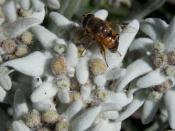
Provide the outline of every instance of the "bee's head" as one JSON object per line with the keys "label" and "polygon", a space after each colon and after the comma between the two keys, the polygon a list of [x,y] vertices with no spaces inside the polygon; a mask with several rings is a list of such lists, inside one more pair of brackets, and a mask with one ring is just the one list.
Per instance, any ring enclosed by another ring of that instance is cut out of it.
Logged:
{"label": "bee's head", "polygon": [[80,20],[83,27],[85,27],[86,26],[89,19],[93,17],[94,17],[94,15],[89,13],[89,14],[82,15],[81,19]]}

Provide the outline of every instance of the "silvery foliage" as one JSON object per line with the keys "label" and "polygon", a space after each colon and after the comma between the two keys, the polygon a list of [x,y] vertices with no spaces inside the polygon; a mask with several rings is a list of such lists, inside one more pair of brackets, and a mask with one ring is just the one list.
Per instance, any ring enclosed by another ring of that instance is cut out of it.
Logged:
{"label": "silvery foliage", "polygon": [[[164,73],[162,67],[158,68],[154,66],[152,60],[153,48],[158,42],[164,45],[163,51],[169,52],[174,50],[174,46],[173,41],[174,37],[174,18],[169,25],[161,19],[150,18],[146,19],[141,22],[141,29],[148,37],[134,39],[139,29],[140,23],[136,20],[132,20],[120,33],[118,52],[114,53],[107,51],[106,55],[108,66],[106,72],[100,75],[92,76],[88,65],[88,61],[94,58],[104,59],[100,52],[99,47],[95,46],[86,50],[86,56],[78,57],[78,47],[74,42],[74,30],[81,28],[80,24],[70,20],[64,16],[57,12],[49,12],[49,20],[52,20],[56,29],[50,30],[41,25],[46,15],[45,6],[57,10],[60,6],[59,2],[55,0],[39,1],[41,0],[25,0],[27,1],[18,0],[14,1],[10,0],[5,2],[3,5],[4,18],[0,18],[0,42],[4,40],[14,38],[20,35],[26,30],[30,30],[36,38],[42,47],[42,50],[34,51],[26,56],[5,62],[1,64],[1,72],[5,74],[0,76],[0,101],[11,105],[8,112],[13,116],[13,121],[5,115],[3,111],[0,112],[4,117],[1,124],[4,129],[7,121],[11,121],[12,129],[15,131],[31,130],[22,119],[24,115],[34,108],[39,111],[56,110],[60,113],[61,120],[69,123],[69,129],[76,131],[99,131],[103,129],[103,131],[120,131],[121,127],[121,122],[132,115],[135,111],[143,106],[142,121],[145,124],[149,123],[155,115],[159,107],[164,118],[164,120],[168,120],[172,129],[175,129],[175,116],[173,112],[175,108],[173,103],[174,91],[174,76],[170,76]],[[67,70],[65,75],[52,75],[50,67],[50,60],[56,56],[63,56],[67,63]],[[131,64],[124,68],[123,61],[127,52],[129,47],[131,52],[137,50],[143,52],[136,61],[132,60]],[[163,92],[157,92],[151,88],[157,85],[159,85],[168,80],[172,81],[171,87]],[[80,89],[76,98],[73,101],[71,97],[74,91],[71,87],[70,81],[73,78],[77,79]],[[17,18],[16,8],[20,8],[28,10],[32,10],[32,15],[22,18]],[[8,74],[12,71],[6,68],[11,67],[16,71],[20,72],[18,79],[13,81],[13,86]],[[109,13],[104,9],[94,12],[95,16],[105,21]],[[57,97],[62,104],[57,107],[53,97]],[[11,89],[12,86],[14,94],[10,96],[7,91]],[[114,84],[109,88],[109,81],[113,81]],[[9,12],[7,8],[13,9],[13,12]],[[57,47],[54,53],[55,44]]]}

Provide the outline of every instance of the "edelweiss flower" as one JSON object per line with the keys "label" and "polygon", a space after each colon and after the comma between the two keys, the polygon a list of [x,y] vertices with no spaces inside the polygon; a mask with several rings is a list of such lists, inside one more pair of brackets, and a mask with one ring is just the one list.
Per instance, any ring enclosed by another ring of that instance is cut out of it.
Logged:
{"label": "edelweiss flower", "polygon": [[[1,65],[14,68],[16,71],[20,72],[24,75],[32,77],[32,81],[30,78],[25,78],[21,85],[26,84],[30,87],[26,91],[22,88],[16,89],[14,100],[13,115],[15,119],[20,119],[32,109],[28,108],[31,106],[38,111],[46,111],[53,112],[58,111],[59,113],[58,117],[52,124],[58,125],[56,129],[62,128],[66,130],[83,131],[87,129],[90,131],[99,131],[103,128],[108,131],[116,130],[120,130],[121,126],[121,122],[117,122],[114,120],[118,117],[118,112],[131,102],[133,98],[132,93],[129,95],[123,91],[116,93],[109,89],[108,81],[116,80],[125,74],[125,69],[121,68],[122,61],[130,45],[138,31],[139,27],[139,22],[136,20],[131,21],[120,34],[118,51],[122,54],[106,52],[106,56],[108,67],[106,66],[97,44],[93,44],[93,47],[88,48],[83,56],[80,52],[83,47],[79,46],[76,42],[76,31],[82,27],[77,23],[67,19],[62,15],[56,12],[51,12],[49,15],[51,19],[60,30],[55,30],[56,34],[40,25],[32,26],[31,30],[42,46],[39,51],[35,51],[26,56],[5,62]],[[14,131],[30,130],[24,121],[16,120],[18,121],[13,121],[12,127]],[[104,21],[108,15],[107,10],[99,10],[93,14]],[[50,9],[54,7],[49,4],[56,2],[48,0]],[[48,113],[48,118],[53,118],[52,113]],[[32,104],[26,101],[29,96]],[[27,8],[26,4],[22,3],[20,4]],[[33,3],[40,2],[32,0]],[[104,124],[105,125],[102,127],[98,125]],[[28,82],[32,82],[31,86]],[[91,43],[95,41],[90,40]],[[37,10],[39,7],[35,7]]]}
{"label": "edelweiss flower", "polygon": [[[127,107],[125,111],[122,112],[117,120],[121,121],[125,119],[132,114],[139,108],[143,105],[142,122],[145,124],[149,123],[154,117],[161,104],[160,110],[165,114],[165,110],[167,113],[167,117],[169,124],[172,129],[175,129],[175,117],[174,112],[175,106],[173,102],[174,96],[174,86],[175,78],[174,69],[175,69],[173,61],[175,48],[174,39],[174,35],[175,19],[174,17],[169,25],[161,19],[149,18],[144,20],[141,24],[141,30],[151,38],[139,38],[133,41],[130,51],[137,51],[144,55],[148,55],[144,58],[140,58],[134,62],[129,65],[126,70],[126,75],[121,78],[118,84],[117,89],[118,91],[122,90],[127,87],[127,86],[132,80],[137,79],[133,83],[131,87],[136,88],[130,90],[136,90],[141,89],[138,93],[140,97],[135,97],[131,104]],[[162,102],[164,103],[162,106]]]}

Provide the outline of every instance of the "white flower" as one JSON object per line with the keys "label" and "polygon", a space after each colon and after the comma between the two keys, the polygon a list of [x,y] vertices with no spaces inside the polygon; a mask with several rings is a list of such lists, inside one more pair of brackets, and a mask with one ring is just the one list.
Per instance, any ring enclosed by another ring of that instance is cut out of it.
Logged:
{"label": "white flower", "polygon": [[[164,101],[165,108],[168,113],[168,120],[171,128],[175,130],[175,119],[173,111],[175,107],[172,101],[175,99],[174,94],[173,96],[174,90],[175,75],[172,74],[174,70],[170,71],[172,66],[172,60],[174,55],[167,56],[167,62],[164,56],[159,58],[163,58],[153,62],[152,55],[158,55],[155,53],[165,53],[163,54],[168,55],[175,50],[174,39],[174,35],[175,17],[168,26],[164,21],[160,19],[149,18],[141,23],[141,30],[152,39],[146,38],[139,38],[134,41],[130,49],[132,51],[136,50],[141,51],[143,55],[147,55],[146,61],[140,63],[138,62],[144,59],[139,59],[126,68],[129,70],[133,65],[133,69],[129,72],[122,78],[121,78],[117,88],[117,90],[121,90],[127,87],[128,83],[135,79],[136,79],[133,85],[135,86],[135,90],[141,89],[137,94],[141,94],[141,99],[139,99],[135,95],[134,99],[128,107],[119,116],[118,120],[121,121],[127,118],[139,108],[143,105],[142,119],[142,123],[146,124],[153,120],[153,118],[155,115],[161,102]],[[141,93],[145,90],[145,94]],[[161,106],[160,110],[164,109]],[[145,96],[146,93],[149,96]],[[144,90],[143,88],[148,88]],[[156,62],[158,62],[156,66]]]}
{"label": "white flower", "polygon": [[[89,61],[94,58],[100,58],[103,63],[105,60],[96,44],[94,49],[89,48],[84,56],[79,56],[79,47],[72,37],[75,37],[75,30],[83,28],[79,24],[69,19],[57,12],[52,12],[48,15],[55,25],[63,31],[68,32],[68,36],[60,36],[62,32],[50,30],[45,27],[40,25],[44,19],[45,15],[45,11],[44,9],[45,5],[42,1],[38,0],[25,1],[17,0],[18,5],[20,9],[30,10],[30,6],[32,9],[32,15],[23,18],[13,17],[9,16],[8,11],[5,16],[8,18],[9,23],[2,24],[2,31],[0,32],[3,40],[10,38],[16,39],[23,32],[30,28],[32,33],[38,41],[37,48],[29,54],[23,57],[7,61],[2,63],[2,66],[10,67],[19,72],[19,80],[14,80],[14,89],[15,93],[14,98],[14,102],[10,102],[12,106],[14,119],[22,119],[24,115],[29,112],[31,108],[40,111],[45,111],[52,110],[61,112],[57,125],[66,126],[66,130],[69,125],[72,131],[82,131],[87,130],[97,131],[102,129],[99,125],[104,123],[105,130],[115,130],[119,131],[121,128],[121,122],[115,121],[118,117],[119,112],[132,102],[133,98],[132,92],[128,95],[125,91],[121,90],[121,92],[114,92],[114,90],[108,88],[108,81],[113,81],[119,79],[125,75],[126,71],[122,66],[122,62],[132,41],[135,37],[139,29],[139,22],[136,20],[131,21],[120,34],[118,51],[119,52],[112,53],[107,50],[106,55],[108,66],[103,65],[101,73],[95,76],[90,72]],[[51,69],[51,59],[57,58],[60,57],[64,58],[64,67],[65,71],[61,72],[61,76],[59,73],[54,73]],[[13,121],[12,126],[12,130],[28,130],[28,127],[21,121]],[[6,90],[10,89],[11,84],[9,82],[7,85],[3,85],[0,95],[0,101],[4,101],[7,94]],[[106,10],[102,9],[93,14],[103,20],[106,20],[108,13]],[[51,9],[58,9],[60,5],[58,1],[52,0],[47,0],[47,6]],[[149,71],[149,66],[145,65]],[[115,120],[112,122],[109,120],[111,119]],[[30,98],[30,103],[28,99],[28,98]],[[26,89],[24,88],[26,84]]]}

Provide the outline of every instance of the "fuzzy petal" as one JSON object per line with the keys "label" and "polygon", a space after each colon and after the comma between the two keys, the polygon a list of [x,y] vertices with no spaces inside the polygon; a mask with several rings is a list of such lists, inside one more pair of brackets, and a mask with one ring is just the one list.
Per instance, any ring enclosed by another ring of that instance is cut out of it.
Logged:
{"label": "fuzzy petal", "polygon": [[14,22],[17,18],[16,12],[15,1],[11,0],[7,1],[6,2],[2,7],[4,8],[2,8],[3,10],[3,12],[5,16],[6,21],[12,23],[10,22]]}
{"label": "fuzzy petal", "polygon": [[152,121],[157,111],[159,106],[159,102],[161,101],[157,100],[148,100],[150,99],[146,100],[144,104],[142,114],[142,118],[141,116],[142,122],[143,124],[147,124]]}
{"label": "fuzzy petal", "polygon": [[80,59],[77,66],[76,67],[76,75],[77,79],[80,84],[84,84],[88,81],[89,75],[88,65],[87,60],[88,62],[87,58],[80,58]]}
{"label": "fuzzy petal", "polygon": [[115,120],[119,115],[119,112],[115,110],[110,110],[112,111],[106,111],[102,113],[103,117],[111,120]]}
{"label": "fuzzy petal", "polygon": [[36,25],[40,24],[40,20],[39,20],[35,18],[22,18],[20,19],[19,19],[12,23],[7,23],[3,25],[3,32],[5,36],[11,38],[16,38],[14,37],[18,36],[31,27]]}
{"label": "fuzzy petal", "polygon": [[174,114],[175,108],[175,101],[174,103],[175,99],[175,90],[169,90],[165,93],[164,98],[164,103],[168,112],[168,118],[169,124],[172,129],[175,129],[175,112]]}
{"label": "fuzzy petal", "polygon": [[139,29],[139,25],[140,25],[138,20],[134,20],[130,22],[121,33],[119,39],[119,45],[118,50],[121,54],[123,58],[124,57],[126,53],[128,48],[133,40]]}
{"label": "fuzzy petal", "polygon": [[32,26],[32,31],[33,33],[36,37],[41,43],[44,48],[47,49],[52,47],[53,43],[57,38],[57,36],[53,33],[45,28],[45,27],[38,25],[33,27]]}
{"label": "fuzzy petal", "polygon": [[147,18],[149,19],[144,19],[146,20],[142,22],[141,25],[141,30],[151,38],[155,41],[158,40],[162,40],[164,33],[168,26],[168,24],[164,21],[158,18]]}
{"label": "fuzzy petal", "polygon": [[30,4],[30,0],[17,0],[21,7],[26,10],[29,10],[30,6],[31,2]]}
{"label": "fuzzy petal", "polygon": [[145,58],[141,58],[143,59],[139,59],[132,63],[127,67],[125,75],[121,78],[120,79],[117,84],[118,84],[116,88],[117,88],[117,91],[120,91],[124,89],[127,85],[127,84],[136,78],[142,75],[151,71],[152,69],[151,65],[147,62]]}
{"label": "fuzzy petal", "polygon": [[57,95],[61,103],[67,104],[65,103],[70,103],[70,89],[69,88],[65,89],[60,89],[59,87]]}
{"label": "fuzzy petal", "polygon": [[108,102],[109,103],[103,103],[101,104],[102,108],[102,111],[111,111],[115,110],[116,111],[120,111],[122,109],[121,106],[116,103],[112,103]]}
{"label": "fuzzy petal", "polygon": [[57,92],[58,90],[53,84],[49,82],[46,82],[41,85],[41,86],[36,89],[35,89],[31,95],[31,101],[33,102],[37,102],[42,101],[46,99],[52,98]]}
{"label": "fuzzy petal", "polygon": [[122,111],[119,115],[119,116],[116,121],[120,122],[124,120],[130,116],[137,110],[142,106],[146,98],[146,94],[144,89],[144,91],[140,90],[142,91],[137,92],[135,96],[134,97],[133,101],[125,108],[126,109]]}
{"label": "fuzzy petal", "polygon": [[30,128],[27,127],[22,120],[18,120],[20,121],[14,121],[12,124],[12,130],[15,131],[31,131]]}
{"label": "fuzzy petal", "polygon": [[59,13],[57,12],[51,12],[49,15],[49,16],[54,23],[59,27],[62,27],[63,25],[63,27],[73,24],[73,22],[69,20],[65,17]]}
{"label": "fuzzy petal", "polygon": [[44,19],[46,14],[45,10],[44,6],[41,10],[34,12],[33,13],[33,14],[26,18],[35,18],[39,20],[40,21],[39,25],[40,24],[42,23]]}
{"label": "fuzzy petal", "polygon": [[107,20],[106,19],[108,15],[108,11],[104,9],[100,9],[102,10],[99,10],[94,13],[95,17],[97,17],[103,20]]}
{"label": "fuzzy petal", "polygon": [[58,0],[47,0],[47,4],[49,8],[50,7],[52,9],[59,9],[60,8],[60,4]]}
{"label": "fuzzy petal", "polygon": [[54,100],[48,99],[34,103],[33,104],[33,108],[38,110],[41,111],[54,110],[56,110],[55,103],[52,101]]}
{"label": "fuzzy petal", "polygon": [[113,69],[107,71],[107,73],[105,75],[106,80],[114,80],[119,78],[120,77],[124,76],[125,72],[126,74],[126,69],[117,68],[113,68]]}
{"label": "fuzzy petal", "polygon": [[98,75],[94,77],[94,82],[97,86],[99,88],[104,88],[105,85],[107,80],[106,79],[105,75]]}
{"label": "fuzzy petal", "polygon": [[70,120],[83,108],[83,102],[80,100],[76,100],[78,101],[75,101],[71,104],[70,105],[62,115],[63,115],[65,119],[69,121]]}
{"label": "fuzzy petal", "polygon": [[39,0],[31,0],[32,6],[35,11],[41,11],[44,7],[44,3]]}
{"label": "fuzzy petal", "polygon": [[72,130],[73,131],[83,131],[89,128],[95,120],[96,116],[97,117],[101,110],[101,106],[95,106],[97,107],[93,107],[84,111],[85,112],[81,112],[83,113],[81,114],[74,119],[71,124]]}
{"label": "fuzzy petal", "polygon": [[141,38],[138,38],[133,41],[129,49],[131,51],[136,51],[134,50],[141,51],[150,51],[148,50],[152,49],[153,44],[153,40],[148,38],[143,38],[145,37]]}
{"label": "fuzzy petal", "polygon": [[74,67],[77,65],[78,61],[78,50],[76,46],[74,45],[76,44],[70,43],[68,46],[66,57],[67,63],[68,61],[69,66]]}
{"label": "fuzzy petal", "polygon": [[7,94],[5,90],[0,86],[0,102],[1,102],[5,99],[6,95]]}
{"label": "fuzzy petal", "polygon": [[90,100],[91,98],[91,92],[92,88],[91,90],[92,87],[87,84],[88,85],[82,85],[80,89],[80,93],[83,100],[86,101]]}
{"label": "fuzzy petal", "polygon": [[109,91],[108,97],[105,102],[106,103],[113,103],[114,105],[118,105],[119,108],[113,109],[112,108],[115,106],[111,106],[113,107],[110,109],[110,106],[108,106],[108,111],[109,109],[111,110],[120,110],[125,106],[129,104],[133,99],[133,96],[129,97],[128,97],[126,93],[122,92],[116,92],[118,93],[110,92]]}
{"label": "fuzzy petal", "polygon": [[20,58],[8,61],[2,64],[5,66],[7,66],[11,67],[20,72],[27,75],[37,77],[41,76],[43,74],[47,58],[46,58],[45,54],[42,53],[38,51],[35,52],[30,54],[29,55],[22,58]]}
{"label": "fuzzy petal", "polygon": [[175,47],[174,40],[175,42],[175,37],[174,39],[175,33],[175,29],[174,31],[175,25],[175,18],[174,16],[168,28],[165,33],[163,40],[163,43],[165,43],[165,47],[167,51],[174,51]]}
{"label": "fuzzy petal", "polygon": [[136,84],[137,87],[142,88],[153,87],[153,86],[161,84],[168,79],[168,77],[164,75],[162,74],[164,73],[161,73],[160,69],[156,69],[158,70],[153,71],[138,79],[137,83]]}
{"label": "fuzzy petal", "polygon": [[12,86],[12,82],[11,79],[8,74],[0,74],[0,84],[2,87],[3,88],[6,90],[10,90]]}

